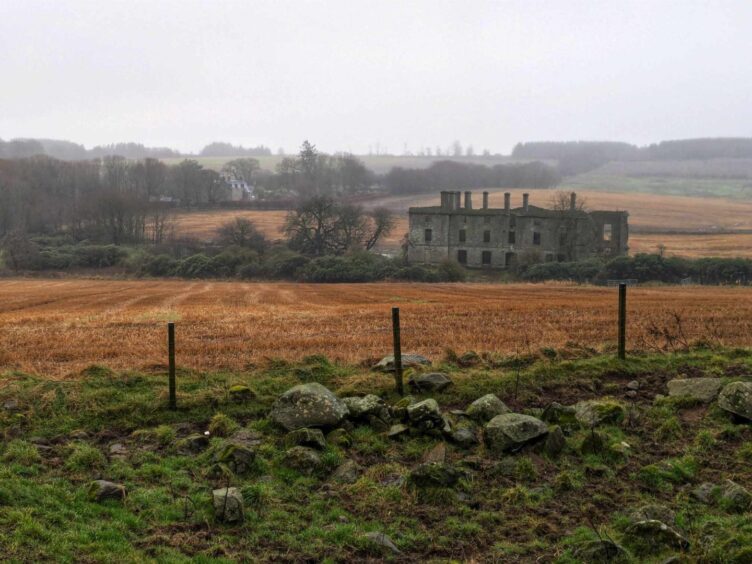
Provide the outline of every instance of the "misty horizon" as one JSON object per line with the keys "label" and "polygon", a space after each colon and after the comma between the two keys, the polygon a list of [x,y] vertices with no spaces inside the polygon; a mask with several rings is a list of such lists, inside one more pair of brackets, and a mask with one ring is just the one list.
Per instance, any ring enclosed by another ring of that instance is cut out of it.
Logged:
{"label": "misty horizon", "polygon": [[0,65],[6,86],[0,93],[0,138],[66,139],[90,147],[130,141],[192,153],[215,140],[294,153],[306,137],[326,152],[414,154],[426,147],[446,147],[458,140],[475,151],[508,154],[519,141],[610,140],[646,145],[668,139],[749,136],[750,112],[746,97],[752,73],[741,56],[749,48],[743,32],[752,22],[752,4],[734,1],[600,4],[595,2],[412,3],[408,5],[384,3],[159,2],[152,5],[66,1],[53,3],[7,1],[0,8],[0,47],[5,55]]}

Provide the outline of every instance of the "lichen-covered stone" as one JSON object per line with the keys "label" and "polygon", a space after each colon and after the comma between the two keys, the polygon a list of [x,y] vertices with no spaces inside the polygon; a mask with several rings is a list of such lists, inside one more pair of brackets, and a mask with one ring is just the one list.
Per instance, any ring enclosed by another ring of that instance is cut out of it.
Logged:
{"label": "lichen-covered stone", "polygon": [[212,491],[214,513],[217,521],[228,523],[242,522],[244,518],[244,503],[243,498],[238,488],[234,487],[216,489]]}
{"label": "lichen-covered stone", "polygon": [[556,402],[552,402],[545,407],[540,416],[541,419],[546,422],[552,424],[557,424],[565,428],[573,428],[580,427],[576,417],[576,411],[574,406],[566,406]]}
{"label": "lichen-covered stone", "polygon": [[574,407],[576,419],[580,422],[580,424],[587,428],[604,424],[618,424],[625,418],[626,412],[625,408],[619,402],[612,400],[588,400],[577,403]]}
{"label": "lichen-covered stone", "polygon": [[512,412],[495,394],[488,394],[477,399],[470,404],[466,410],[466,415],[480,424],[484,424],[498,415]]}
{"label": "lichen-covered stone", "polygon": [[249,471],[252,467],[255,457],[255,452],[249,448],[243,445],[235,443],[228,443],[221,448],[217,453],[215,457],[215,461],[228,467],[234,474],[243,474]]}
{"label": "lichen-covered stone", "polygon": [[722,387],[722,382],[720,378],[691,378],[687,379],[674,379],[668,382],[668,387],[669,397],[681,397],[698,401],[708,403],[716,399]]}
{"label": "lichen-covered stone", "polygon": [[729,512],[740,513],[746,512],[752,508],[752,494],[742,486],[730,480],[726,480],[721,490],[720,499],[720,505]]}
{"label": "lichen-covered stone", "polygon": [[408,482],[413,485],[420,488],[433,487],[451,487],[457,483],[462,476],[461,472],[445,462],[430,462],[421,464],[411,471],[408,477]]}
{"label": "lichen-covered stone", "polygon": [[182,453],[198,453],[206,449],[209,445],[210,441],[208,436],[196,433],[188,436],[178,441],[176,446],[178,451]]}
{"label": "lichen-covered stone", "polygon": [[627,546],[635,548],[635,551],[641,554],[659,552],[663,549],[668,548],[683,550],[689,547],[689,543],[685,537],[664,522],[657,520],[644,520],[632,524],[626,529]]}
{"label": "lichen-covered stone", "polygon": [[93,501],[100,502],[106,499],[114,499],[121,500],[125,498],[126,494],[126,489],[124,485],[105,480],[94,480],[89,485],[87,491],[88,498]]}
{"label": "lichen-covered stone", "polygon": [[241,403],[255,399],[255,394],[247,385],[238,384],[230,387],[228,391],[230,399],[238,403]]}
{"label": "lichen-covered stone", "polygon": [[441,413],[437,402],[434,399],[430,398],[420,402],[407,406],[407,416],[411,426],[423,431],[435,429],[441,430],[445,427],[446,423]]}
{"label": "lichen-covered stone", "polygon": [[631,512],[629,516],[632,523],[644,521],[656,520],[667,524],[673,527],[676,523],[676,515],[672,510],[662,505],[656,504],[648,504],[640,507]]}
{"label": "lichen-covered stone", "polygon": [[335,396],[332,392],[322,385],[317,383],[308,383],[293,387],[280,396],[272,408],[271,419],[289,431],[306,427],[334,427],[340,424],[348,412],[347,406]]}
{"label": "lichen-covered stone", "polygon": [[718,404],[722,409],[745,419],[752,420],[752,382],[734,382],[725,386],[719,395]]}
{"label": "lichen-covered stone", "polygon": [[284,464],[288,467],[298,471],[302,474],[311,475],[320,471],[323,467],[322,461],[316,451],[308,447],[296,446],[286,451],[284,458]]}
{"label": "lichen-covered stone", "polygon": [[288,433],[285,437],[285,444],[290,447],[295,446],[306,446],[322,450],[326,448],[326,441],[323,433],[320,429],[302,428]]}
{"label": "lichen-covered stone", "polygon": [[452,385],[452,381],[446,374],[440,373],[428,373],[412,376],[408,382],[409,386],[416,392],[440,392]]}
{"label": "lichen-covered stone", "polygon": [[362,466],[353,460],[348,459],[338,466],[332,475],[331,479],[337,482],[350,484],[356,482],[363,470]]}
{"label": "lichen-covered stone", "polygon": [[519,449],[527,444],[543,438],[548,432],[548,427],[540,420],[532,416],[515,413],[507,413],[495,417],[485,426],[484,433],[485,442],[491,452],[499,454]]}
{"label": "lichen-covered stone", "polygon": [[559,456],[566,447],[566,439],[560,426],[556,425],[550,430],[543,445],[543,452],[550,457],[554,458]]}
{"label": "lichen-covered stone", "polygon": [[[401,354],[402,368],[414,367],[424,365],[430,365],[431,361],[427,358],[421,355],[415,354]],[[373,370],[385,372],[392,372],[395,370],[394,361],[394,356],[391,355],[386,356],[375,365],[373,366]]]}

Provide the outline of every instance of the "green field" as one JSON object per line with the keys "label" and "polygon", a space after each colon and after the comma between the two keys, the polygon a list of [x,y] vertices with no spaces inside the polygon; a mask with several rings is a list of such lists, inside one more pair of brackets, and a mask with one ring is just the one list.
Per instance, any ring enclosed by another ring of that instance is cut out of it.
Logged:
{"label": "green field", "polygon": [[655,176],[637,177],[599,174],[592,172],[567,178],[561,183],[561,189],[568,190],[585,190],[615,192],[635,192],[662,195],[694,196],[703,197],[719,197],[741,199],[752,199],[752,179],[726,179],[704,178],[660,177]]}
{"label": "green field", "polygon": [[[460,561],[531,562],[666,562],[749,563],[752,558],[752,522],[747,491],[752,489],[752,427],[711,403],[665,396],[670,378],[717,377],[724,383],[751,380],[752,351],[698,348],[670,354],[637,354],[622,362],[584,347],[572,346],[511,357],[448,354],[423,371],[443,371],[454,383],[444,391],[418,392],[402,402],[393,390],[392,378],[360,366],[335,364],[318,355],[295,365],[273,360],[237,373],[178,371],[178,410],[168,410],[164,370],[116,373],[93,365],[72,380],[56,381],[15,372],[2,375],[0,422],[0,552],[8,562],[100,562],[115,559],[119,562],[348,562],[374,560],[451,562]],[[393,424],[404,421],[408,432],[391,439],[377,420],[353,420],[326,435],[286,434],[269,419],[273,403],[289,387],[315,381],[342,397],[375,394],[383,400]],[[544,419],[549,427],[547,440],[500,454],[490,446],[486,432],[461,413],[471,402],[489,392],[497,395],[512,411]],[[408,405],[433,397],[452,426],[451,436],[413,418]],[[224,504],[212,505],[213,489],[237,487],[245,509],[239,522],[223,522]],[[599,421],[585,424],[564,406],[591,399]],[[114,491],[116,499],[96,500],[92,480],[105,479],[125,487]],[[463,428],[481,442],[458,443],[455,432]],[[302,440],[317,442],[319,450],[292,448]],[[696,491],[706,491],[705,501],[698,501]]]}

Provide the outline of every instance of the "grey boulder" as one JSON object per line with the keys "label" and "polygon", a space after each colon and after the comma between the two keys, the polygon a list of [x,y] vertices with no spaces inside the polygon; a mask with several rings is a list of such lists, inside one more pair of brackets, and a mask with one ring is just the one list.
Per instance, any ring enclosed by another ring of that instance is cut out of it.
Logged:
{"label": "grey boulder", "polygon": [[485,426],[484,435],[486,444],[490,451],[499,454],[520,449],[527,444],[540,440],[549,432],[546,424],[537,418],[527,415],[515,413],[507,413],[495,417]]}
{"label": "grey boulder", "polygon": [[720,378],[692,378],[688,379],[674,379],[668,382],[668,391],[670,397],[682,397],[706,403],[708,403],[716,399],[722,387],[722,382]]}
{"label": "grey boulder", "polygon": [[466,415],[477,422],[482,424],[486,423],[498,415],[512,412],[495,394],[488,394],[477,399],[470,404],[466,411]]}
{"label": "grey boulder", "polygon": [[227,523],[243,522],[244,512],[243,498],[238,488],[234,487],[228,488],[222,488],[213,490],[213,503],[215,518],[219,521]]}
{"label": "grey boulder", "polygon": [[725,386],[719,395],[718,404],[722,409],[745,419],[752,420],[752,382],[734,382]]}
{"label": "grey boulder", "polygon": [[440,392],[452,385],[452,381],[446,374],[435,372],[437,373],[431,373],[413,376],[409,379],[408,383],[412,389],[418,392]]}
{"label": "grey boulder", "polygon": [[340,424],[348,413],[348,407],[323,385],[316,383],[308,383],[296,386],[288,390],[278,398],[272,408],[271,419],[289,431],[306,427],[334,427]]}
{"label": "grey boulder", "polygon": [[[431,361],[422,355],[414,354],[401,354],[402,368],[422,366],[425,365],[430,365]],[[394,355],[387,355],[383,359],[373,366],[373,370],[385,372],[391,372],[395,371],[394,359]]]}

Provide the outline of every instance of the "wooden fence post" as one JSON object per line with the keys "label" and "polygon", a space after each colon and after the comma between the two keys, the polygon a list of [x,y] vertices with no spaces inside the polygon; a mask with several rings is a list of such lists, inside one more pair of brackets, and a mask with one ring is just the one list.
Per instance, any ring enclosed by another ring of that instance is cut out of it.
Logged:
{"label": "wooden fence post", "polygon": [[176,399],[175,356],[175,326],[173,322],[168,322],[168,349],[169,371],[168,377],[169,393],[169,407],[172,411],[177,409]]}
{"label": "wooden fence post", "polygon": [[404,396],[403,374],[401,350],[400,322],[399,311],[399,307],[392,307],[393,340],[394,356],[395,379],[396,389],[400,396]]}
{"label": "wooden fence post", "polygon": [[627,287],[626,283],[619,283],[619,297],[618,330],[618,358],[624,361],[626,354],[626,307]]}

